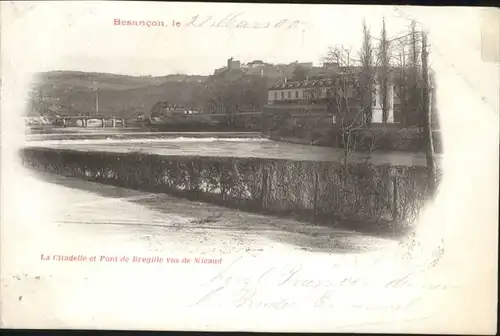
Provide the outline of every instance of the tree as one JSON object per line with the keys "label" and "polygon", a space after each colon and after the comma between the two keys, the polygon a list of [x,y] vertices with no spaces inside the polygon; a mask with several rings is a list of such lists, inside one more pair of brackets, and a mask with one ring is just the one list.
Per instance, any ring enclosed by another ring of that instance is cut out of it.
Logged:
{"label": "tree", "polygon": [[365,21],[362,22],[362,46],[357,59],[352,57],[350,49],[340,46],[330,49],[327,54],[325,61],[333,64],[337,67],[335,83],[335,87],[329,99],[328,105],[333,107],[333,112],[335,116],[335,124],[340,133],[341,146],[344,151],[344,158],[345,164],[352,152],[357,151],[364,147],[369,154],[375,147],[377,141],[373,135],[369,140],[369,143],[365,143],[364,137],[352,137],[354,131],[363,129],[371,124],[372,113],[373,86],[376,81],[376,70],[380,61],[380,56],[375,59],[370,30],[367,26]]}
{"label": "tree", "polygon": [[31,89],[28,93],[29,105],[27,112],[28,116],[50,116],[57,113],[60,107],[52,103],[45,97],[41,87],[36,87]]}
{"label": "tree", "polygon": [[408,34],[401,36],[390,41],[391,45],[396,44],[392,49],[397,57],[395,63],[398,70],[395,77],[396,93],[400,101],[402,122],[405,126],[410,127],[414,126],[423,127],[422,108],[422,82],[421,49],[421,40],[419,32],[416,29],[416,21],[411,21]]}
{"label": "tree", "polygon": [[409,122],[413,125],[422,126],[422,118],[418,117],[422,114],[420,113],[421,107],[420,100],[421,97],[419,87],[420,68],[419,63],[420,46],[419,46],[417,33],[416,28],[416,22],[412,20],[411,24],[410,41],[410,74],[409,78],[410,82],[408,83],[409,91],[409,104],[407,113],[410,112],[410,118]]}
{"label": "tree", "polygon": [[259,110],[265,104],[267,95],[265,78],[258,76],[242,74],[236,76],[212,76],[207,80],[204,91],[205,106],[209,112],[227,114],[229,123],[234,123],[235,114],[240,111],[245,110]]}
{"label": "tree", "polygon": [[[351,50],[342,46],[338,46],[330,49],[327,55],[327,60],[335,64],[337,68],[332,87],[329,91],[328,98],[328,105],[332,108],[332,112],[335,118],[335,126],[339,132],[341,144],[340,144],[343,149],[343,165],[347,167],[350,156],[362,146],[362,138],[353,138],[353,132],[357,129],[361,128],[367,124],[365,114],[368,109],[367,105],[371,105],[371,101],[364,101],[359,97],[366,97],[369,93],[371,98],[371,82],[372,78],[369,77],[362,80],[363,68],[355,67],[361,61],[351,58]],[[369,151],[373,150],[374,142],[369,147]],[[366,69],[371,69],[368,65]]]}
{"label": "tree", "polygon": [[379,52],[378,56],[380,65],[378,73],[378,82],[380,86],[381,92],[382,118],[383,123],[387,125],[388,113],[388,108],[389,104],[388,97],[389,72],[390,66],[389,61],[390,57],[389,52],[389,41],[387,40],[387,36],[385,22],[384,18],[382,22],[382,27],[380,43]]}
{"label": "tree", "polygon": [[165,109],[169,107],[170,105],[168,101],[162,100],[157,102],[152,106],[150,115],[152,116],[150,117],[160,117],[164,115],[165,113]]}
{"label": "tree", "polygon": [[399,58],[400,75],[398,85],[398,93],[404,114],[406,126],[414,125],[419,127],[425,150],[429,193],[431,195],[436,191],[436,171],[434,153],[434,142],[432,130],[433,124],[437,124],[437,120],[432,119],[437,115],[434,79],[429,65],[428,58],[429,54],[427,42],[427,34],[422,31],[417,33],[416,26],[416,22],[412,20],[407,41],[400,44],[398,52]]}
{"label": "tree", "polygon": [[430,109],[430,92],[429,83],[430,85],[429,76],[428,56],[427,43],[427,35],[425,32],[421,32],[422,38],[422,50],[421,54],[422,64],[423,86],[422,94],[423,126],[424,132],[423,136],[425,144],[427,173],[428,181],[429,194],[433,195],[436,189],[436,175],[434,157],[434,147],[431,127],[432,123],[432,115]]}
{"label": "tree", "polygon": [[407,126],[409,120],[407,112],[409,108],[409,76],[411,71],[408,70],[408,48],[407,44],[403,43],[399,43],[395,51],[396,55],[397,55],[395,63],[396,65],[397,73],[394,77],[395,81],[395,94],[399,98],[401,114],[401,124]]}
{"label": "tree", "polygon": [[371,87],[374,82],[374,71],[373,48],[371,42],[371,37],[369,28],[367,26],[365,21],[363,20],[362,28],[363,30],[363,41],[361,50],[359,56],[361,63],[361,72],[360,79],[361,87],[365,89],[362,93],[362,102],[364,110],[363,113],[366,122],[369,126],[371,124],[372,114],[372,92]]}
{"label": "tree", "polygon": [[293,80],[296,81],[301,81],[306,79],[308,71],[307,70],[307,69],[300,65],[297,65],[294,70],[293,75]]}

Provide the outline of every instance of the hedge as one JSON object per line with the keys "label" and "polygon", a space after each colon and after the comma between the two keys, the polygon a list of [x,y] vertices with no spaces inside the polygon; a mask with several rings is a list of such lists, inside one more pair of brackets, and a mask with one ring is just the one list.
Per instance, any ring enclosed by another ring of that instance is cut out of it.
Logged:
{"label": "hedge", "polygon": [[152,192],[165,193],[184,198],[212,203],[243,210],[282,216],[291,216],[308,221],[331,224],[335,223],[355,229],[378,231],[390,228],[395,229],[394,223],[399,223],[398,229],[405,229],[417,216],[426,199],[426,178],[425,167],[415,167],[361,164],[350,164],[347,168],[336,162],[302,161],[256,158],[168,156],[138,153],[116,153],[52,149],[34,147],[22,149],[22,159],[26,166],[47,172],[84,179],[110,185]]}

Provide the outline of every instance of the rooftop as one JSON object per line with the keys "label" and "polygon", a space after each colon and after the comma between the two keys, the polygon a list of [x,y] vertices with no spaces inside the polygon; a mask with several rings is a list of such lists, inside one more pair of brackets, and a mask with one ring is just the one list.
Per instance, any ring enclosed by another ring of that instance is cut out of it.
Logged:
{"label": "rooftop", "polygon": [[249,62],[246,64],[266,64],[261,60],[254,60],[256,61]]}
{"label": "rooftop", "polygon": [[324,87],[333,86],[335,82],[333,79],[311,79],[313,80],[291,81],[281,81],[272,86],[271,89],[284,89],[301,88]]}

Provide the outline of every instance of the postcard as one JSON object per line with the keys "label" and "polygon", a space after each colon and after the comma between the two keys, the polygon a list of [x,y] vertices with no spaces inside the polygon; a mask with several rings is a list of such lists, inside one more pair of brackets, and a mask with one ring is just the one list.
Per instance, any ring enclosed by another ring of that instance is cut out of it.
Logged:
{"label": "postcard", "polygon": [[495,334],[497,322],[499,91],[499,10],[493,8],[283,4],[83,1],[79,2],[1,2],[1,327],[7,328],[302,332],[327,332]]}

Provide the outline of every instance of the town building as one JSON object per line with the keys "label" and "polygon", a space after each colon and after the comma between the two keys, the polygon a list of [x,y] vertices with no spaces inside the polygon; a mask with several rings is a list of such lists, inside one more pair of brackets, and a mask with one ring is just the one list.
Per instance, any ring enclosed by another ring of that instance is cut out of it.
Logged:
{"label": "town building", "polygon": [[[215,73],[229,79],[247,75],[258,76],[265,79],[268,87],[266,109],[313,111],[318,112],[322,111],[335,115],[332,111],[335,97],[331,94],[337,90],[334,81],[341,73],[351,75],[355,78],[360,78],[363,68],[358,65],[351,66],[347,69],[334,62],[325,62],[320,66],[314,66],[312,62],[300,62],[296,61],[288,64],[271,64],[261,60],[255,60],[251,62],[245,63],[229,58],[226,67],[216,70]],[[387,88],[387,116],[386,123],[409,127],[421,124],[421,109],[408,107],[408,90],[402,90],[405,76],[405,70],[400,68],[389,68],[388,72],[389,84]],[[368,102],[370,97],[364,98],[364,105],[355,88],[348,88],[346,94],[349,99],[349,104],[354,114],[370,103],[371,124],[383,123],[383,114],[382,101],[383,91],[378,83],[374,83],[371,89],[371,102]],[[379,78],[381,69],[373,68],[375,80]],[[298,76],[296,71],[299,67],[303,69]],[[432,103],[433,111],[436,103]],[[301,76],[305,80],[298,80]]]}
{"label": "town building", "polygon": [[287,77],[284,80],[277,83],[268,90],[268,105],[288,104],[288,105],[300,103],[316,103],[330,97],[334,84],[332,79],[317,79],[311,80],[307,79],[302,81],[289,81]]}
{"label": "town building", "polygon": [[300,62],[296,61],[288,64],[275,64],[267,63],[261,60],[256,60],[243,64],[239,61],[229,58],[226,65],[227,66],[214,70],[214,76],[232,70],[236,69],[248,75],[254,75],[269,78],[274,82],[285,77],[292,77],[297,67],[301,67],[307,71],[311,71],[315,68],[312,62]]}
{"label": "town building", "polygon": [[[334,78],[312,79],[306,78],[306,80],[300,81],[291,81],[286,78],[282,81],[279,81],[268,90],[268,107],[289,110],[322,110],[326,113],[332,113],[332,122],[336,123],[339,118],[339,100],[335,97],[338,97],[339,87]],[[379,84],[373,84],[371,91],[371,123],[383,123],[382,100],[383,93]],[[355,86],[347,86],[342,93],[342,98],[345,98],[351,115],[358,114],[363,105]],[[394,85],[390,84],[387,88],[387,123],[394,123]]]}
{"label": "town building", "polygon": [[235,61],[232,57],[227,60],[226,66],[215,70],[214,73],[214,75],[218,75],[226,72],[232,70],[241,70],[241,62],[239,61]]}
{"label": "town building", "polygon": [[259,68],[264,68],[264,67],[269,64],[266,63],[261,60],[257,60],[250,62],[245,65],[245,67],[250,69]]}
{"label": "town building", "polygon": [[224,77],[237,77],[242,75],[245,73],[242,68],[240,63],[242,62],[234,60],[232,57],[227,60],[227,63],[225,67],[217,69],[214,72],[214,76],[219,77],[223,76]]}

